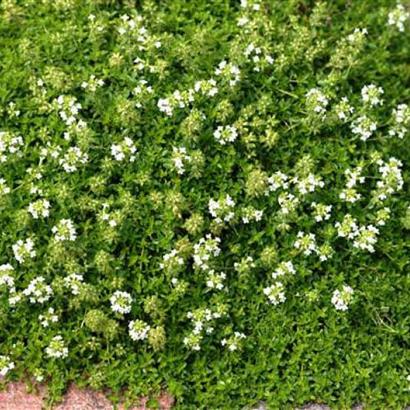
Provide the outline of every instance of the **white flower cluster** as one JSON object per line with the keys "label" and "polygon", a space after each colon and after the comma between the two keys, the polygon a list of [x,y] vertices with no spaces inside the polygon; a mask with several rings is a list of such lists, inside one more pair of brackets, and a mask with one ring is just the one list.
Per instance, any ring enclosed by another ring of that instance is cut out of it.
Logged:
{"label": "white flower cluster", "polygon": [[268,297],[270,303],[274,305],[277,305],[284,302],[286,299],[284,291],[284,285],[280,282],[278,281],[271,285],[263,289],[264,294]]}
{"label": "white flower cluster", "polygon": [[13,268],[9,263],[0,265],[0,286],[6,285],[10,288],[14,288],[14,278],[12,275],[14,271],[14,268]]}
{"label": "white flower cluster", "polygon": [[350,215],[351,214],[345,214],[342,222],[337,222],[335,223],[335,227],[337,230],[338,236],[341,237],[345,238],[352,239],[356,236],[358,229],[357,220]]}
{"label": "white flower cluster", "polygon": [[320,90],[316,88],[312,88],[307,92],[306,97],[306,104],[308,111],[313,112],[321,116],[324,116],[326,112],[326,107],[328,106],[329,100],[327,96]]}
{"label": "white flower cluster", "polygon": [[228,222],[231,221],[235,214],[232,210],[236,204],[228,194],[226,197],[217,201],[213,199],[209,199],[208,208],[210,213],[215,220],[216,223]]}
{"label": "white flower cluster", "polygon": [[211,289],[222,290],[224,287],[224,283],[223,283],[226,278],[226,274],[224,272],[218,273],[217,274],[214,270],[210,270],[207,274],[206,286]]}
{"label": "white flower cluster", "polygon": [[63,168],[65,172],[70,173],[74,172],[78,169],[77,167],[81,164],[86,164],[88,160],[88,155],[82,151],[79,147],[74,146],[69,148],[62,158],[59,159],[59,163]]}
{"label": "white flower cluster", "polygon": [[365,182],[365,178],[361,175],[363,168],[359,166],[352,170],[350,169],[345,170],[345,175],[347,179],[346,183],[346,187],[343,189],[339,195],[339,198],[346,202],[353,203],[357,202],[361,198],[361,194],[357,192],[356,188],[355,188],[357,184],[362,184]]}
{"label": "white flower cluster", "polygon": [[381,180],[377,181],[375,195],[377,199],[381,201],[386,200],[388,196],[402,189],[404,183],[401,170],[402,162],[393,157],[391,157],[387,163],[380,159],[377,163],[379,166],[379,171],[381,174]]}
{"label": "white flower cluster", "polygon": [[6,194],[10,193],[11,190],[10,187],[8,187],[5,179],[4,178],[0,178],[0,196],[6,195]]}
{"label": "white flower cluster", "polygon": [[16,243],[12,245],[12,249],[16,260],[20,263],[24,263],[27,259],[36,257],[36,252],[34,249],[34,243],[32,239],[28,238],[24,241],[19,239]]}
{"label": "white flower cluster", "polygon": [[297,235],[297,239],[294,243],[294,247],[299,250],[306,256],[308,256],[317,251],[315,234],[311,233],[305,233],[301,231],[299,231]]}
{"label": "white flower cluster", "polygon": [[175,109],[179,108],[183,108],[187,107],[191,103],[193,103],[198,96],[202,96],[211,97],[215,96],[218,92],[217,83],[213,78],[208,80],[204,80],[196,81],[193,88],[188,89],[187,91],[183,91],[175,90],[169,97],[165,98],[160,98],[157,103],[158,109],[165,114],[170,117],[173,115]]}
{"label": "white flower cluster", "polygon": [[211,334],[214,330],[213,323],[215,319],[219,319],[225,315],[225,312],[217,306],[215,310],[213,310],[206,308],[199,308],[192,312],[188,312],[187,315],[188,319],[190,319],[193,325],[193,329],[191,333],[184,338],[183,342],[185,345],[193,350],[198,351],[200,350],[200,343],[203,338],[203,334]]}
{"label": "white flower cluster", "polygon": [[60,118],[64,121],[67,126],[71,126],[77,121],[77,117],[82,107],[80,103],[78,103],[76,98],[71,96],[65,95],[60,95],[54,102],[59,114]]}
{"label": "white flower cluster", "polygon": [[77,234],[73,223],[71,219],[62,219],[58,224],[52,227],[52,232],[55,236],[55,240],[60,242],[65,241],[73,241],[77,238]]}
{"label": "white flower cluster", "polygon": [[263,53],[261,48],[256,46],[251,42],[245,49],[244,54],[254,65],[253,71],[259,72],[266,66],[272,65],[274,61],[273,57],[269,54]]}
{"label": "white flower cluster", "polygon": [[135,158],[135,154],[137,150],[135,145],[132,139],[128,137],[125,137],[123,141],[121,143],[117,144],[112,144],[111,149],[111,153],[114,158],[118,161],[122,161],[127,158],[130,162],[134,162],[136,157]]}
{"label": "white flower cluster", "polygon": [[97,79],[95,75],[92,74],[89,79],[90,80],[82,82],[81,87],[86,90],[88,90],[92,92],[95,92],[98,88],[103,86],[104,85],[104,81],[101,79]]}
{"label": "white flower cluster", "polygon": [[294,212],[299,204],[300,200],[296,196],[291,193],[286,192],[282,192],[278,197],[278,202],[280,206],[280,212],[284,215],[290,214],[290,213]]}
{"label": "white flower cluster", "polygon": [[380,98],[384,91],[381,87],[377,87],[376,85],[372,84],[368,85],[364,85],[361,91],[361,93],[363,102],[364,102],[372,106],[382,105],[384,101]]}
{"label": "white flower cluster", "polygon": [[67,348],[63,339],[61,335],[56,335],[58,336],[54,336],[45,350],[46,355],[50,358],[66,358],[68,355],[68,348]]}
{"label": "white flower cluster", "polygon": [[81,289],[83,285],[83,275],[75,273],[71,273],[66,277],[64,279],[64,284],[66,288],[70,290],[70,292],[74,295],[79,295]]}
{"label": "white flower cluster", "polygon": [[315,176],[314,174],[310,173],[308,175],[302,178],[297,176],[292,179],[292,183],[294,183],[296,187],[300,194],[304,195],[308,193],[311,193],[315,191],[317,187],[322,188],[324,187],[324,182],[320,176]]}
{"label": "white flower cluster", "polygon": [[51,286],[47,284],[43,276],[38,276],[31,281],[26,289],[23,290],[23,295],[29,298],[30,303],[38,303],[42,304],[48,301],[51,297],[53,293]]}
{"label": "white flower cluster", "polygon": [[327,205],[320,203],[312,202],[311,207],[312,205],[313,211],[313,215],[316,222],[320,222],[325,221],[329,219],[331,215],[332,205]]}
{"label": "white flower cluster", "polygon": [[131,296],[129,293],[122,291],[117,291],[111,296],[110,300],[111,306],[112,311],[118,313],[122,314],[126,314],[130,312],[131,310],[132,301],[133,301]]}
{"label": "white flower cluster", "polygon": [[245,225],[246,224],[250,223],[250,221],[254,221],[258,222],[261,221],[263,214],[263,210],[258,210],[252,207],[246,207],[241,210],[242,215],[242,221]]}
{"label": "white flower cluster", "polygon": [[372,253],[375,251],[374,246],[377,241],[377,236],[379,233],[379,229],[372,225],[362,226],[359,227],[356,219],[351,216],[350,214],[346,214],[342,222],[336,222],[335,226],[338,232],[338,236],[353,240],[353,246],[361,250],[366,250]]}
{"label": "white flower cluster", "polygon": [[173,249],[168,253],[163,256],[163,261],[164,262],[160,263],[160,268],[165,270],[168,272],[175,272],[179,270],[184,264],[184,259],[181,257],[176,249]]}
{"label": "white flower cluster", "polygon": [[372,225],[368,225],[366,226],[362,226],[357,230],[355,234],[355,238],[353,244],[354,247],[362,250],[366,250],[371,253],[375,252],[374,245],[377,241],[377,236],[379,233],[379,229]]}
{"label": "white flower cluster", "polygon": [[221,77],[228,82],[230,86],[235,86],[240,80],[241,79],[239,67],[231,63],[229,63],[225,60],[224,60],[219,63],[219,64],[215,70],[215,75]]}
{"label": "white flower cluster", "polygon": [[36,201],[29,204],[28,211],[31,214],[34,219],[38,219],[41,217],[45,218],[49,216],[50,202],[46,199],[41,199]]}
{"label": "white flower cluster", "polygon": [[406,104],[399,104],[393,111],[393,124],[389,131],[389,136],[393,137],[397,136],[398,138],[402,139],[407,132],[410,125],[410,107]]}
{"label": "white flower cluster", "polygon": [[338,310],[344,311],[348,310],[348,305],[351,303],[354,292],[352,288],[350,286],[344,285],[343,284],[342,290],[335,290],[332,297],[331,302],[335,307]]}
{"label": "white flower cluster", "polygon": [[225,145],[230,142],[234,142],[237,138],[238,134],[237,130],[235,126],[227,125],[229,126],[218,126],[213,135],[216,140],[222,145]]}
{"label": "white flower cluster", "polygon": [[185,147],[173,147],[172,160],[178,174],[181,175],[185,173],[185,163],[189,162],[191,161],[191,157],[187,154],[187,151]]}
{"label": "white flower cluster", "polygon": [[406,11],[405,7],[400,3],[398,3],[395,9],[391,11],[388,15],[388,25],[395,26],[400,32],[404,32],[404,25],[406,21],[410,18],[410,12]]}
{"label": "white flower cluster", "polygon": [[281,188],[282,189],[287,189],[289,185],[288,180],[288,176],[280,171],[278,171],[272,175],[268,178],[268,188],[266,192],[264,193],[267,195],[271,192],[273,192]]}
{"label": "white flower cluster", "polygon": [[228,350],[232,352],[238,350],[241,346],[242,340],[246,338],[245,334],[237,331],[235,331],[233,335],[227,339],[226,338],[222,339],[221,344],[222,346],[226,346]]}
{"label": "white flower cluster", "polygon": [[212,257],[216,257],[220,254],[221,250],[219,246],[221,241],[219,237],[214,237],[210,234],[209,234],[199,240],[199,242],[194,245],[194,256],[193,254],[194,262],[194,266],[198,268],[203,271],[209,270],[209,262]]}
{"label": "white flower cluster", "polygon": [[142,102],[146,101],[148,96],[152,94],[153,94],[154,91],[152,87],[147,83],[149,82],[144,79],[140,79],[142,80],[139,80],[138,84],[132,91],[134,96],[137,97],[137,101],[135,105],[138,109],[142,107]]}
{"label": "white flower cluster", "polygon": [[354,134],[359,135],[361,140],[365,141],[371,137],[374,132],[377,128],[377,123],[372,120],[365,115],[363,115],[353,122],[351,126],[351,129]]}
{"label": "white flower cluster", "polygon": [[111,228],[115,228],[118,224],[119,223],[118,219],[119,219],[115,213],[116,212],[109,212],[109,204],[107,203],[103,203],[101,212],[99,214],[99,218],[103,221],[108,222],[108,224]]}
{"label": "white flower cluster", "polygon": [[129,334],[132,340],[134,341],[143,340],[147,338],[150,327],[147,323],[141,320],[137,319],[130,322],[129,323]]}
{"label": "white flower cluster", "polygon": [[55,311],[53,307],[50,307],[45,314],[40,314],[39,317],[40,324],[45,328],[49,327],[50,323],[57,323],[58,321],[58,317],[55,313]]}
{"label": "white flower cluster", "polygon": [[0,376],[4,377],[7,373],[13,369],[14,369],[15,365],[14,362],[12,362],[9,356],[1,355],[0,356]]}
{"label": "white flower cluster", "polygon": [[287,261],[285,262],[281,262],[272,274],[272,278],[275,279],[282,276],[295,275],[296,271],[292,262],[291,261]]}
{"label": "white flower cluster", "polygon": [[2,163],[6,162],[8,158],[8,154],[14,154],[21,155],[20,149],[24,144],[23,140],[21,136],[16,136],[10,132],[6,131],[0,131],[0,162]]}
{"label": "white flower cluster", "polygon": [[336,114],[338,118],[342,121],[346,122],[354,111],[354,107],[351,106],[347,97],[342,97],[342,98],[338,104],[336,104],[335,109]]}

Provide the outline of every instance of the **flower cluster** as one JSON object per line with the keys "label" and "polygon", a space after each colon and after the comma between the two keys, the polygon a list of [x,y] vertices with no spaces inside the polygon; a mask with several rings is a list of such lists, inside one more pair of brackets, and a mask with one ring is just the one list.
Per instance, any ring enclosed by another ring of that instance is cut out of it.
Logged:
{"label": "flower cluster", "polygon": [[230,142],[234,142],[237,139],[238,135],[237,128],[236,130],[235,126],[227,125],[229,126],[218,126],[216,130],[214,132],[214,137],[221,145],[225,145]]}
{"label": "flower cluster", "polygon": [[404,32],[404,25],[406,21],[410,19],[410,12],[406,11],[405,7],[402,4],[398,3],[395,9],[388,14],[388,25],[393,26],[395,26],[400,32]]}
{"label": "flower cluster", "polygon": [[208,208],[210,213],[215,220],[216,223],[228,222],[231,221],[235,214],[232,210],[236,204],[228,194],[226,197],[222,199],[218,200],[210,199],[208,204]]}
{"label": "flower cluster", "polygon": [[68,349],[66,346],[62,336],[61,335],[57,335],[55,336],[54,336],[45,350],[46,355],[50,358],[66,358],[68,355]]}
{"label": "flower cluster", "polygon": [[352,288],[350,286],[344,285],[343,284],[342,290],[338,290],[338,289],[333,292],[333,295],[331,301],[334,306],[337,310],[345,311],[348,310],[348,307],[352,300],[354,292]]}
{"label": "flower cluster", "polygon": [[123,161],[126,159],[130,162],[134,162],[136,157],[135,158],[135,154],[137,151],[136,147],[132,139],[128,137],[125,137],[123,141],[121,143],[117,144],[112,144],[111,149],[111,153],[115,160],[118,161]]}
{"label": "flower cluster", "polygon": [[130,336],[133,341],[137,341],[146,339],[148,335],[148,333],[151,328],[147,323],[143,321],[138,319],[139,320],[134,320],[130,322],[128,327]]}
{"label": "flower cluster", "polygon": [[130,312],[131,310],[132,298],[130,294],[126,292],[122,291],[116,291],[110,298],[111,307],[112,311],[118,313],[122,314],[126,314]]}
{"label": "flower cluster", "polygon": [[21,240],[18,240],[12,247],[13,252],[16,260],[21,264],[25,262],[28,259],[34,258],[36,256],[36,252],[34,248],[34,242],[31,238],[27,238],[25,241]]}
{"label": "flower cluster", "polygon": [[61,219],[57,225],[53,226],[51,231],[54,235],[56,241],[60,242],[65,241],[73,241],[77,238],[77,234],[73,223],[72,220],[68,219]]}
{"label": "flower cluster", "polygon": [[48,301],[51,297],[53,293],[51,286],[47,284],[45,278],[42,276],[38,276],[31,281],[26,289],[24,289],[23,294],[24,296],[28,297],[31,303],[38,303],[42,304]]}

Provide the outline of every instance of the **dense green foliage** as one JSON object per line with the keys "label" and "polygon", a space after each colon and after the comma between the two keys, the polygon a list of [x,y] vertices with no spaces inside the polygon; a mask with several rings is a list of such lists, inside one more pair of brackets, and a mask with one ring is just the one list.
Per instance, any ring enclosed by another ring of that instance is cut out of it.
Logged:
{"label": "dense green foliage", "polygon": [[70,381],[97,389],[109,388],[115,401],[120,394],[132,397],[168,390],[176,399],[176,409],[240,409],[264,400],[270,409],[292,408],[314,400],[341,410],[361,401],[370,409],[400,409],[410,401],[409,325],[410,133],[410,42],[408,4],[387,0],[310,0],[163,0],[159,1],[69,0],[3,0],[0,4],[0,212],[1,233],[0,288],[0,371],[5,381],[29,378],[49,384],[50,402],[58,399]]}

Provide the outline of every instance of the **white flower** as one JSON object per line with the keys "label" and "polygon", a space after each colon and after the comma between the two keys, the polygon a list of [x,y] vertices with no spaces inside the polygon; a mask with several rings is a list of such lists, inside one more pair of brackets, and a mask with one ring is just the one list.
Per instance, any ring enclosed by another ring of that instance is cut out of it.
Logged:
{"label": "white flower", "polygon": [[241,341],[246,338],[245,334],[235,331],[233,335],[227,339],[226,338],[222,339],[221,344],[222,346],[226,346],[227,347],[229,351],[236,351],[241,345]]}
{"label": "white flower", "polygon": [[316,244],[315,235],[311,233],[307,234],[301,231],[299,231],[297,235],[297,239],[294,244],[294,248],[301,250],[304,255],[306,256],[310,255],[317,250],[316,248]]}
{"label": "white flower", "polygon": [[217,223],[228,222],[234,217],[234,212],[231,210],[235,207],[235,203],[232,198],[227,194],[226,197],[217,201],[213,199],[209,199],[208,208],[210,213]]}
{"label": "white flower", "polygon": [[372,225],[367,225],[369,226],[364,226],[360,227],[353,243],[353,246],[362,250],[366,250],[373,254],[375,250],[373,245],[377,242],[377,236],[379,233],[379,229]]}
{"label": "white flower", "polygon": [[63,158],[60,158],[59,163],[68,174],[77,170],[78,165],[87,163],[88,159],[88,155],[82,152],[80,148],[76,147],[70,147],[67,151]]}
{"label": "white flower", "polygon": [[396,26],[396,28],[401,32],[405,31],[404,30],[404,25],[406,21],[410,18],[410,14],[409,12],[405,10],[404,6],[402,4],[398,3],[395,9],[388,14],[388,25]]}
{"label": "white flower", "polygon": [[240,80],[240,71],[239,67],[231,63],[228,63],[228,62],[224,60],[220,62],[218,66],[215,70],[215,74],[216,76],[220,76],[227,80],[230,86],[233,86],[237,84]]}
{"label": "white flower", "polygon": [[354,291],[353,290],[350,286],[343,285],[342,290],[335,290],[332,297],[331,301],[337,310],[346,311],[348,308],[349,303],[351,302]]}
{"label": "white flower", "polygon": [[53,337],[47,348],[46,346],[45,352],[48,357],[53,358],[64,358],[68,356],[68,349],[65,345],[64,341],[61,335],[56,335],[58,336]]}
{"label": "white flower", "polygon": [[117,291],[111,296],[110,300],[111,306],[112,311],[122,314],[126,314],[130,312],[131,310],[132,298],[130,294],[126,292],[122,291]]}
{"label": "white flower", "polygon": [[354,108],[350,105],[348,100],[347,97],[343,97],[339,103],[335,106],[335,110],[336,114],[340,120],[345,121],[347,121],[351,115],[354,111]]}
{"label": "white flower", "polygon": [[0,286],[5,285],[9,287],[9,288],[13,288],[14,286],[14,278],[12,275],[14,271],[14,268],[13,268],[9,263],[0,265]]}
{"label": "white flower", "polygon": [[0,163],[6,162],[8,158],[8,154],[15,154],[19,156],[21,155],[20,148],[24,145],[23,140],[21,136],[16,136],[12,133],[7,131],[0,131]]}
{"label": "white flower", "polygon": [[147,338],[150,327],[148,324],[141,320],[134,320],[136,321],[131,321],[129,324],[129,334],[132,340],[136,341],[138,340],[142,340]]}
{"label": "white flower", "polygon": [[274,284],[268,287],[264,288],[263,292],[268,298],[270,303],[274,305],[278,305],[279,303],[283,303],[286,299],[284,291],[284,287],[282,283],[280,282],[275,282]]}
{"label": "white flower", "polygon": [[7,373],[13,369],[14,369],[15,365],[14,362],[12,362],[9,356],[1,355],[0,356],[0,376],[4,377]]}
{"label": "white flower", "polygon": [[8,194],[11,191],[9,187],[7,186],[6,181],[4,178],[0,178],[0,196]]}
{"label": "white flower", "polygon": [[278,198],[278,202],[281,208],[281,213],[285,215],[286,215],[295,211],[300,201],[297,197],[291,193],[286,192],[282,192],[279,196]]}
{"label": "white flower", "polygon": [[217,274],[214,270],[210,270],[207,275],[207,279],[206,283],[207,287],[213,289],[222,290],[224,287],[223,281],[226,279],[226,274],[222,272]]}
{"label": "white flower", "polygon": [[191,156],[187,155],[187,151],[185,147],[173,147],[173,149],[172,160],[176,169],[178,174],[182,175],[185,171],[185,163],[191,161]]}
{"label": "white flower", "polygon": [[306,97],[306,103],[308,110],[309,110],[319,115],[323,116],[326,112],[326,108],[328,105],[329,101],[326,95],[320,90],[316,88],[312,88],[307,92]]}
{"label": "white flower", "polygon": [[111,153],[114,158],[118,161],[122,161],[127,158],[130,162],[134,162],[135,160],[135,154],[137,150],[135,145],[132,139],[128,137],[125,137],[123,141],[121,143],[117,144],[113,144],[111,147]]}
{"label": "white flower", "polygon": [[303,178],[295,177],[291,180],[296,186],[300,194],[304,195],[308,193],[311,193],[315,191],[317,187],[323,188],[324,187],[324,183],[321,177],[319,176],[315,176],[314,174],[310,173],[305,177]]}
{"label": "white flower", "polygon": [[49,327],[50,323],[57,323],[58,321],[58,317],[55,313],[55,311],[53,307],[50,307],[45,314],[40,314],[39,316],[39,320],[41,325],[46,328]]}
{"label": "white flower", "polygon": [[316,222],[321,222],[329,219],[331,215],[332,205],[318,204],[316,202],[312,202],[312,207],[314,210],[313,214]]}
{"label": "white flower", "polygon": [[222,145],[224,145],[229,142],[234,142],[238,136],[238,134],[237,129],[233,126],[229,125],[224,127],[222,126],[218,126],[216,130],[214,132],[214,138]]}
{"label": "white flower", "polygon": [[50,202],[45,199],[41,199],[36,201],[29,204],[28,211],[32,216],[34,219],[38,219],[41,217],[45,218],[49,216]]}
{"label": "white flower", "polygon": [[86,81],[82,82],[81,87],[84,89],[90,90],[91,92],[95,92],[97,89],[98,88],[104,85],[104,81],[101,79],[97,79],[95,75],[91,75],[87,83]]}
{"label": "white flower", "polygon": [[53,293],[51,286],[47,285],[43,276],[38,276],[31,281],[26,289],[24,289],[23,294],[24,296],[28,297],[31,303],[38,303],[42,304],[49,300]]}
{"label": "white flower", "polygon": [[73,222],[69,219],[62,219],[57,225],[52,228],[52,233],[56,234],[55,235],[55,239],[60,242],[63,241],[74,241],[77,237],[76,231]]}
{"label": "white flower", "polygon": [[389,132],[389,136],[393,137],[396,136],[401,139],[402,139],[407,132],[410,125],[410,107],[406,104],[399,104],[393,111],[392,115],[393,119],[393,124]]}
{"label": "white flower", "polygon": [[382,201],[386,199],[390,195],[402,189],[404,183],[401,170],[402,162],[393,157],[391,157],[387,163],[380,159],[377,163],[379,166],[379,171],[382,175],[381,176],[381,180],[377,181],[376,186],[375,195],[378,200]]}
{"label": "white flower", "polygon": [[80,292],[82,286],[83,280],[83,275],[75,273],[71,273],[66,277],[64,279],[64,285],[70,290],[73,295],[78,295]]}
{"label": "white flower", "polygon": [[205,238],[201,238],[198,243],[194,244],[194,256],[193,254],[194,262],[194,266],[204,271],[209,270],[209,262],[211,258],[219,255],[221,250],[220,251],[219,245],[221,241],[219,237],[214,238],[208,233]]}
{"label": "white flower", "polygon": [[371,84],[370,85],[366,85],[362,87],[361,93],[363,102],[370,104],[372,106],[382,105],[384,101],[380,99],[380,97],[384,92],[384,90],[380,87],[375,86],[377,85]]}
{"label": "white flower", "polygon": [[336,230],[337,228],[338,236],[342,237],[346,237],[349,239],[353,239],[358,233],[358,227],[356,219],[351,216],[350,214],[346,214],[342,222],[336,222],[335,225]]}
{"label": "white flower", "polygon": [[359,117],[356,121],[352,123],[351,128],[353,133],[359,135],[361,140],[365,141],[369,138],[370,138],[373,133],[377,128],[377,124],[366,116],[365,115],[360,117]]}
{"label": "white flower", "polygon": [[265,194],[269,194],[269,192],[273,192],[279,189],[279,188],[286,189],[287,189],[289,185],[287,181],[288,181],[288,176],[280,171],[278,171],[268,178],[268,189]]}
{"label": "white flower", "polygon": [[12,247],[13,252],[16,260],[20,263],[24,263],[28,258],[33,258],[36,256],[36,252],[34,249],[34,243],[32,239],[28,237],[25,241],[21,240],[18,240]]}
{"label": "white flower", "polygon": [[276,269],[272,274],[272,279],[276,279],[281,276],[290,275],[294,275],[296,272],[293,264],[290,260],[285,262],[281,262]]}

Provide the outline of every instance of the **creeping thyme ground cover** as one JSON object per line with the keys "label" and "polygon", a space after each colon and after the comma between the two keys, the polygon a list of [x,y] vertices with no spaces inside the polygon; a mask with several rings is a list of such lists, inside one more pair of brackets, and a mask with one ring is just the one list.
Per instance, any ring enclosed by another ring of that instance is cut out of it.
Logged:
{"label": "creeping thyme ground cover", "polygon": [[409,195],[410,65],[409,4],[392,1],[224,0],[121,1],[99,0],[3,0],[0,6],[0,203],[1,209],[0,312],[0,373],[4,382],[21,379],[47,383],[51,402],[59,399],[68,383],[112,391],[112,398],[152,395],[164,389],[172,394],[179,409],[240,409],[263,400],[270,409],[285,409],[313,401],[326,403],[341,410],[361,401],[370,409],[399,409],[409,403],[409,259],[410,199]]}

